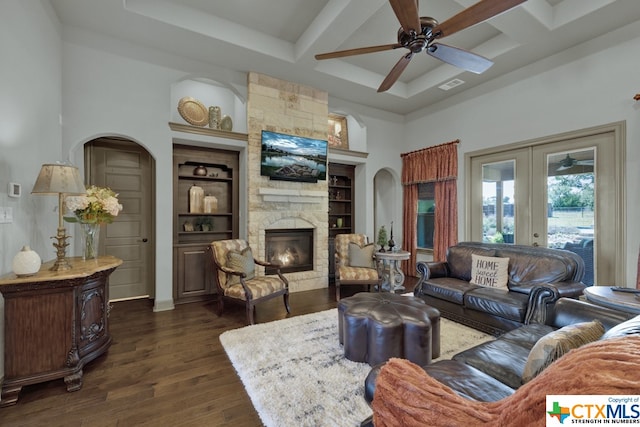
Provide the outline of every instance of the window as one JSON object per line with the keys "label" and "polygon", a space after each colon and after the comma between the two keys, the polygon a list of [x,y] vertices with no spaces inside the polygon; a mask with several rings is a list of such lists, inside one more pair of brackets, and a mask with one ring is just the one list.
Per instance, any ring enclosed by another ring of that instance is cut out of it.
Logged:
{"label": "window", "polygon": [[417,229],[417,246],[421,249],[433,249],[434,234],[435,206],[435,184],[432,182],[428,183],[423,183],[418,185]]}

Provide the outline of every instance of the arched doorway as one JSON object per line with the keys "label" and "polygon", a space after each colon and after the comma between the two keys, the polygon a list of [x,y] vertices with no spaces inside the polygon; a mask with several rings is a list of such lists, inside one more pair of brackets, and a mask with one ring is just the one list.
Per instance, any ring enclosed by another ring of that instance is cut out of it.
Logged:
{"label": "arched doorway", "polygon": [[401,222],[402,218],[398,214],[397,191],[398,193],[397,181],[390,171],[386,169],[381,169],[375,174],[374,179],[374,241],[377,241],[378,232],[383,224],[389,233],[392,220],[394,223],[394,239],[397,243],[402,237],[398,232],[401,230]]}
{"label": "arched doorway", "polygon": [[100,253],[114,256],[123,260],[123,264],[110,276],[109,291],[110,301],[136,298],[155,297],[155,274],[154,197],[155,193],[154,176],[155,163],[149,152],[134,141],[118,137],[101,137],[87,142],[84,146],[85,180],[87,184],[110,188],[119,194],[118,198],[124,210],[114,219],[113,223],[106,225],[101,232],[100,243]]}

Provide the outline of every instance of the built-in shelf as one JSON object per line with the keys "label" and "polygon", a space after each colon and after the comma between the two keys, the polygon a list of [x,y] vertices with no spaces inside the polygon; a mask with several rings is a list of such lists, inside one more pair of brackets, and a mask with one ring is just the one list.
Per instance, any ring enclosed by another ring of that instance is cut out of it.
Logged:
{"label": "built-in shelf", "polygon": [[171,130],[179,132],[183,132],[195,134],[205,135],[237,140],[248,141],[248,134],[230,131],[226,131],[217,129],[213,129],[205,127],[201,127],[185,124],[181,124],[173,122],[169,122],[169,126]]}
{"label": "built-in shelf", "polygon": [[[179,303],[197,301],[210,298],[215,294],[216,288],[208,268],[207,249],[212,241],[237,238],[239,226],[239,185],[238,181],[239,155],[237,151],[198,147],[175,144],[173,148],[173,171],[174,181],[173,192],[174,232],[173,236],[174,260],[174,302]],[[190,203],[189,192],[193,185],[201,188],[204,196],[208,195],[216,197],[217,207],[211,212],[190,212]],[[176,130],[228,138],[239,134],[200,128],[193,126],[174,124]]]}
{"label": "built-in shelf", "polygon": [[328,151],[329,153],[330,154],[345,155],[353,157],[367,158],[369,153],[365,152],[358,151],[338,148],[333,147],[329,147]]}
{"label": "built-in shelf", "polygon": [[[355,166],[351,165],[333,163],[329,163],[328,172],[328,185],[329,199],[328,204],[329,210],[328,214],[329,224],[329,279],[334,281],[335,275],[335,246],[334,239],[337,234],[349,234],[354,232],[354,204],[352,201],[355,195],[354,181],[355,173]],[[341,222],[341,226],[337,225]]]}

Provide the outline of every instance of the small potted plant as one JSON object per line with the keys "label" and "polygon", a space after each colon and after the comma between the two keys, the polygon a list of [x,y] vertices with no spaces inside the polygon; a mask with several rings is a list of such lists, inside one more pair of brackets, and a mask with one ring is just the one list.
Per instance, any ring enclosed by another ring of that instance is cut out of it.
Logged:
{"label": "small potted plant", "polygon": [[198,230],[207,232],[213,230],[213,226],[212,219],[209,217],[198,217],[196,220],[196,227]]}
{"label": "small potted plant", "polygon": [[387,232],[383,224],[378,231],[377,240],[377,244],[380,245],[380,252],[385,252],[384,246],[387,241]]}

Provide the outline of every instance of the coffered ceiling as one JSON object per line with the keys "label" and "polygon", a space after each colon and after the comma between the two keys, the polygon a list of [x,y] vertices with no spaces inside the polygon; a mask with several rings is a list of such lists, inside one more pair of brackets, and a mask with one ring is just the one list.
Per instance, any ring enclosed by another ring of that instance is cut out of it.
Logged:
{"label": "coffered ceiling", "polygon": [[[184,60],[196,60],[242,73],[254,71],[325,90],[333,97],[400,114],[406,114],[435,104],[452,96],[459,101],[472,88],[518,70],[519,78],[540,70],[528,70],[526,66],[544,58],[554,57],[553,66],[576,57],[565,50],[585,43],[584,55],[590,53],[589,44],[606,34],[640,20],[640,0],[530,0],[499,16],[443,39],[443,43],[471,51],[491,59],[495,64],[481,76],[457,69],[423,53],[415,56],[396,84],[386,93],[377,93],[378,85],[403,54],[404,49],[319,61],[314,58],[315,54],[375,45],[395,43],[399,24],[387,0],[49,0],[63,26],[81,28],[119,40],[173,54]],[[420,0],[419,5],[420,15],[433,17],[441,22],[473,4],[477,0]],[[463,84],[446,91],[438,87],[455,79],[463,80]],[[639,36],[629,30],[628,38]]]}

